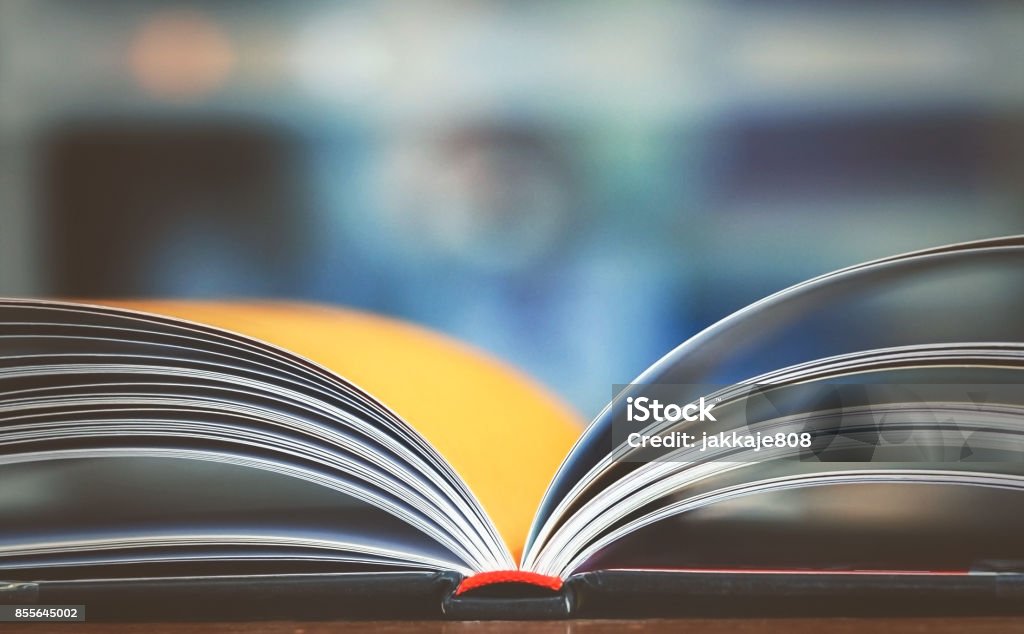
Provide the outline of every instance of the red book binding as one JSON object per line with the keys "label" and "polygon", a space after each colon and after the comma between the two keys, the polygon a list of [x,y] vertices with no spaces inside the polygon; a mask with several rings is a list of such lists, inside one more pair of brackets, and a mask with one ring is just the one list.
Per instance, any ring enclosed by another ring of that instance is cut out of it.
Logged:
{"label": "red book binding", "polygon": [[491,585],[505,583],[522,583],[544,588],[557,592],[563,587],[563,580],[557,577],[544,575],[532,572],[513,570],[506,571],[494,571],[479,573],[462,580],[455,592],[456,596],[468,591]]}

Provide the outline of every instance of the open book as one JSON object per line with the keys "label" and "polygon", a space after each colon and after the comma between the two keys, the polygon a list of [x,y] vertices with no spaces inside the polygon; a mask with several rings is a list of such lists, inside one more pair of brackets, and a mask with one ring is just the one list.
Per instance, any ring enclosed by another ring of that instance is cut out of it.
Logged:
{"label": "open book", "polygon": [[[785,289],[723,319],[679,346],[616,394],[567,455],[537,510],[525,544],[506,544],[467,484],[415,428],[351,382],[301,357],[248,337],[182,320],[109,307],[36,300],[0,301],[0,580],[0,602],[88,605],[92,616],[302,615],[357,616],[540,617],[698,612],[870,610],[869,599],[885,609],[1003,610],[1024,604],[1024,323],[1019,318],[1024,287],[1024,236],[939,247],[846,268]],[[869,320],[805,359],[779,367],[762,353],[774,339],[814,327],[818,333],[872,302],[916,314],[923,327],[893,332]],[[725,368],[760,367],[744,381],[718,382]],[[947,304],[921,302],[938,287]]]}

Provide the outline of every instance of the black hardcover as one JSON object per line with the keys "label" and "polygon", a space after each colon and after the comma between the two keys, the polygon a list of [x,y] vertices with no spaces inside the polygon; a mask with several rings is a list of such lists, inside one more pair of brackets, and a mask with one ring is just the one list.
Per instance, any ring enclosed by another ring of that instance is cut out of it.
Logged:
{"label": "black hardcover", "polygon": [[366,619],[371,618],[420,619],[441,617],[441,602],[454,591],[459,575],[432,572],[362,573],[188,578],[20,582],[0,583],[0,604],[85,605],[88,620],[114,621],[129,620],[179,620]]}
{"label": "black hardcover", "polygon": [[634,618],[680,616],[824,616],[1024,614],[1024,573],[942,576],[893,574],[703,573],[660,571],[598,571],[572,576],[558,592],[521,584],[500,584],[456,595],[461,576],[453,573],[410,572],[379,574],[338,574],[127,580],[0,582],[0,604],[85,605],[89,621],[330,619],[548,620],[570,618]]}
{"label": "black hardcover", "polygon": [[789,573],[754,574],[741,572],[599,571],[575,575],[570,581],[576,600],[574,616],[594,618],[608,617],[703,616],[713,617],[768,616],[854,616],[992,614],[1024,613],[1024,574],[934,576],[897,574]]}

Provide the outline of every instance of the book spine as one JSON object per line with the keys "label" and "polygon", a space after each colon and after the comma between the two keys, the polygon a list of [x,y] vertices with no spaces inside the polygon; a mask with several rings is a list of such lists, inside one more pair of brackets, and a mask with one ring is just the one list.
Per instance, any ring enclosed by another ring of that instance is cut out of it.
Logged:
{"label": "book spine", "polygon": [[456,620],[551,620],[568,618],[574,610],[574,595],[570,587],[559,578],[521,571],[495,571],[478,574],[462,579],[443,601],[442,610],[445,618]]}

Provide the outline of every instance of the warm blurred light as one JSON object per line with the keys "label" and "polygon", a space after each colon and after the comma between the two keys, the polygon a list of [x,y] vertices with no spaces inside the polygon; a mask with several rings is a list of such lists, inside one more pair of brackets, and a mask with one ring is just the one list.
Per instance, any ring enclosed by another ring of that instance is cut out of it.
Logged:
{"label": "warm blurred light", "polygon": [[225,33],[205,15],[194,11],[175,10],[160,13],[147,20],[136,34],[129,53],[129,62],[133,73],[140,86],[151,95],[164,98],[194,98],[210,92],[222,84],[235,64],[235,54]]}

